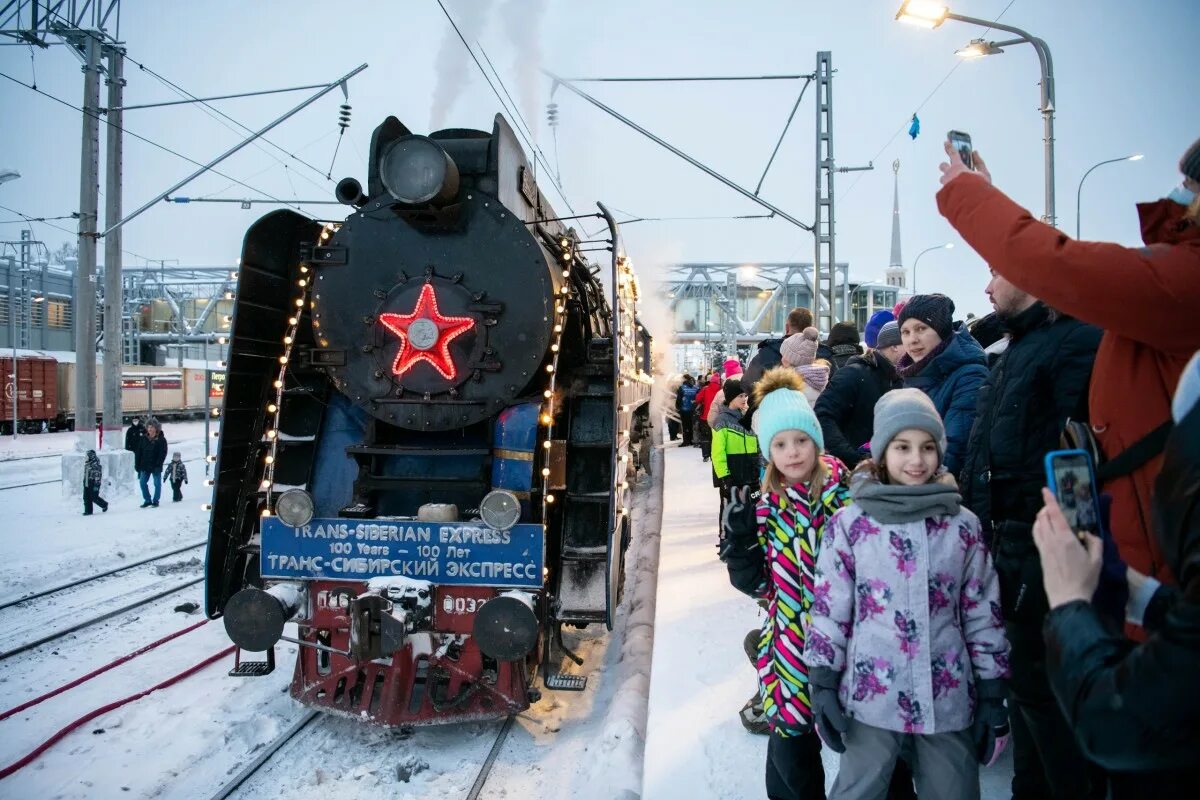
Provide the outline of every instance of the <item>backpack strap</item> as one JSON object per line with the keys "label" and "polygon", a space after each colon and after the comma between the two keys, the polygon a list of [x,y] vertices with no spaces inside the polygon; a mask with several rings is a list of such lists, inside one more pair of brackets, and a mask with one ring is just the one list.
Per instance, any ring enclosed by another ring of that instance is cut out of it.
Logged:
{"label": "backpack strap", "polygon": [[1169,435],[1174,423],[1170,418],[1102,465],[1096,470],[1096,479],[1100,484],[1104,484],[1116,478],[1130,474],[1156,456],[1163,452]]}

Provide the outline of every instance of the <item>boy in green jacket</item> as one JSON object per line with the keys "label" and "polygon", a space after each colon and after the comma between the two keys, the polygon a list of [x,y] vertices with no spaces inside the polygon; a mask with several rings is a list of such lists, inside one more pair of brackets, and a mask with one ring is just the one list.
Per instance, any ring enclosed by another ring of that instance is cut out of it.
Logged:
{"label": "boy in green jacket", "polygon": [[725,381],[722,389],[726,405],[718,415],[713,426],[712,441],[713,484],[720,489],[722,515],[730,496],[730,490],[737,486],[758,486],[761,481],[761,462],[757,438],[754,433],[742,426],[741,419],[747,408],[748,397],[739,379],[730,379]]}

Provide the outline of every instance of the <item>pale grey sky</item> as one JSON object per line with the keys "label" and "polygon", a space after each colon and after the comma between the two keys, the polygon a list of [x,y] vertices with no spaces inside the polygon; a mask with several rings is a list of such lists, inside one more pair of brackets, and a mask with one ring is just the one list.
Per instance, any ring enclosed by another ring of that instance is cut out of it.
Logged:
{"label": "pale grey sky", "polygon": [[[526,114],[551,162],[557,157],[544,112],[550,87],[539,66],[566,76],[809,73],[819,49],[833,51],[835,156],[842,166],[858,166],[875,157],[876,171],[837,177],[837,254],[859,279],[881,276],[889,255],[893,160],[899,157],[905,264],[926,247],[955,240],[955,250],[931,253],[921,261],[920,287],[948,292],[963,313],[986,311],[986,268],[935,211],[943,133],[952,127],[970,131],[999,185],[1037,214],[1042,211],[1042,151],[1035,52],[1027,44],[959,67],[921,109],[922,135],[913,142],[904,132],[883,147],[955,64],[954,50],[984,31],[955,21],[929,32],[892,21],[900,0],[845,0],[840,3],[752,0],[610,0],[599,4],[548,0],[458,0],[446,3],[473,44],[478,39]],[[323,82],[367,61],[371,67],[350,83],[353,120],[330,180],[294,162],[285,170],[273,148],[248,148],[219,169],[282,198],[328,198],[338,177],[365,175],[370,132],[389,113],[417,132],[427,132],[437,96],[445,125],[490,129],[498,101],[453,34],[435,0],[342,3],[126,0],[120,30],[131,57],[196,94],[207,95]],[[1003,19],[1046,39],[1054,55],[1058,104],[1057,180],[1059,224],[1074,233],[1076,182],[1098,160],[1144,151],[1144,161],[1103,167],[1087,179],[1083,236],[1135,244],[1140,240],[1133,202],[1162,196],[1178,183],[1177,158],[1200,133],[1200,75],[1194,66],[1200,2],[1165,0],[1136,4],[1113,0],[1014,0]],[[591,210],[595,199],[643,217],[757,214],[757,207],[560,88],[557,159],[566,193],[577,210]],[[588,90],[669,141],[752,189],[800,88],[795,82],[670,85],[588,84]],[[0,166],[19,168],[23,178],[0,186],[0,204],[38,217],[66,214],[78,208],[79,114],[8,81],[0,80]],[[668,261],[811,261],[812,235],[779,220],[643,222],[625,229],[627,246],[646,282]],[[245,228],[270,206],[160,205],[127,226],[123,246],[140,257],[195,264],[234,263]],[[763,196],[805,221],[813,217],[814,106],[809,91],[763,190]],[[196,107],[127,113],[125,127],[203,162],[239,138]],[[0,71],[28,83],[78,105],[83,94],[79,62],[61,47],[44,50],[2,47]],[[338,91],[270,133],[270,138],[325,172],[336,142]],[[127,141],[125,204],[131,210],[192,170],[191,165],[137,141]],[[221,102],[220,109],[255,128],[298,102],[300,94]],[[132,63],[127,66],[127,104],[174,98],[170,90]],[[247,191],[209,174],[180,193],[242,198]],[[1009,0],[963,0],[949,4],[958,13],[993,19]],[[71,237],[40,223],[34,233],[54,246]],[[337,206],[310,206],[315,215],[339,216]],[[563,214],[566,205],[543,180],[544,191]],[[0,236],[15,239],[20,225],[4,224]]]}

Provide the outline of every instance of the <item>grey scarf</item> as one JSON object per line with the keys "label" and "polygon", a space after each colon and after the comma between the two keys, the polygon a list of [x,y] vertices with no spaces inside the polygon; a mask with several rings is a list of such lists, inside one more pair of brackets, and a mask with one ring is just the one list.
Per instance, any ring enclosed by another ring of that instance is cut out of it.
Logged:
{"label": "grey scarf", "polygon": [[851,483],[852,502],[860,506],[874,520],[883,524],[915,522],[929,517],[958,514],[961,509],[961,496],[956,488],[935,482],[912,486],[882,483],[860,473]]}

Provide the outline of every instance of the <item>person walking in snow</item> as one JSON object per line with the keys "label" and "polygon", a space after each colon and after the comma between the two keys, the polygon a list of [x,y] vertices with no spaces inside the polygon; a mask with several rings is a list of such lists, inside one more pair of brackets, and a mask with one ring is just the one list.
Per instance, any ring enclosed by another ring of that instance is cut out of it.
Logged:
{"label": "person walking in snow", "polygon": [[721,390],[720,375],[714,371],[709,375],[707,384],[697,393],[695,409],[695,440],[701,451],[703,461],[707,462],[711,454],[712,430],[707,420],[707,416],[711,405]]}
{"label": "person walking in snow", "polygon": [[173,452],[172,461],[168,464],[163,474],[163,481],[169,481],[173,492],[172,501],[177,502],[182,500],[181,486],[188,482],[188,478],[186,468],[182,461],[180,451]]}
{"label": "person walking in snow", "polygon": [[1008,647],[1000,612],[998,579],[983,541],[978,517],[964,507],[952,481],[941,468],[947,444],[945,428],[931,400],[917,389],[896,389],[877,402],[870,460],[859,463],[851,482],[853,503],[831,517],[817,558],[811,622],[802,652],[812,686],[812,711],[816,729],[828,747],[843,754],[831,797],[840,800],[884,798],[899,753],[906,744],[913,748],[917,795],[924,800],[979,800],[978,765],[992,763],[1004,748],[1007,732],[1004,680],[1008,677]]}
{"label": "person walking in snow", "polygon": [[[165,435],[161,432],[157,420],[152,418],[146,424],[146,436],[139,441],[135,456],[135,465],[144,502],[141,507],[158,507],[161,491],[161,475],[168,448]],[[151,497],[148,484],[152,477],[154,484],[154,493]]]}
{"label": "person walking in snow", "polygon": [[733,488],[723,523],[726,545],[723,557],[735,588],[768,602],[758,647],[759,694],[770,729],[766,769],[767,796],[772,799],[824,798],[824,773],[810,708],[808,670],[800,660],[813,594],[814,566],[827,520],[848,501],[847,472],[839,460],[824,454],[822,430],[803,392],[803,380],[791,368],[779,367],[765,373],[754,389],[757,396],[755,421],[759,450],[768,461],[757,501],[748,487]]}
{"label": "person walking in snow", "polygon": [[102,512],[107,512],[108,504],[100,495],[100,488],[102,483],[103,469],[95,450],[87,450],[84,472],[83,493],[84,510],[83,515],[93,515],[93,504],[100,506]]}

